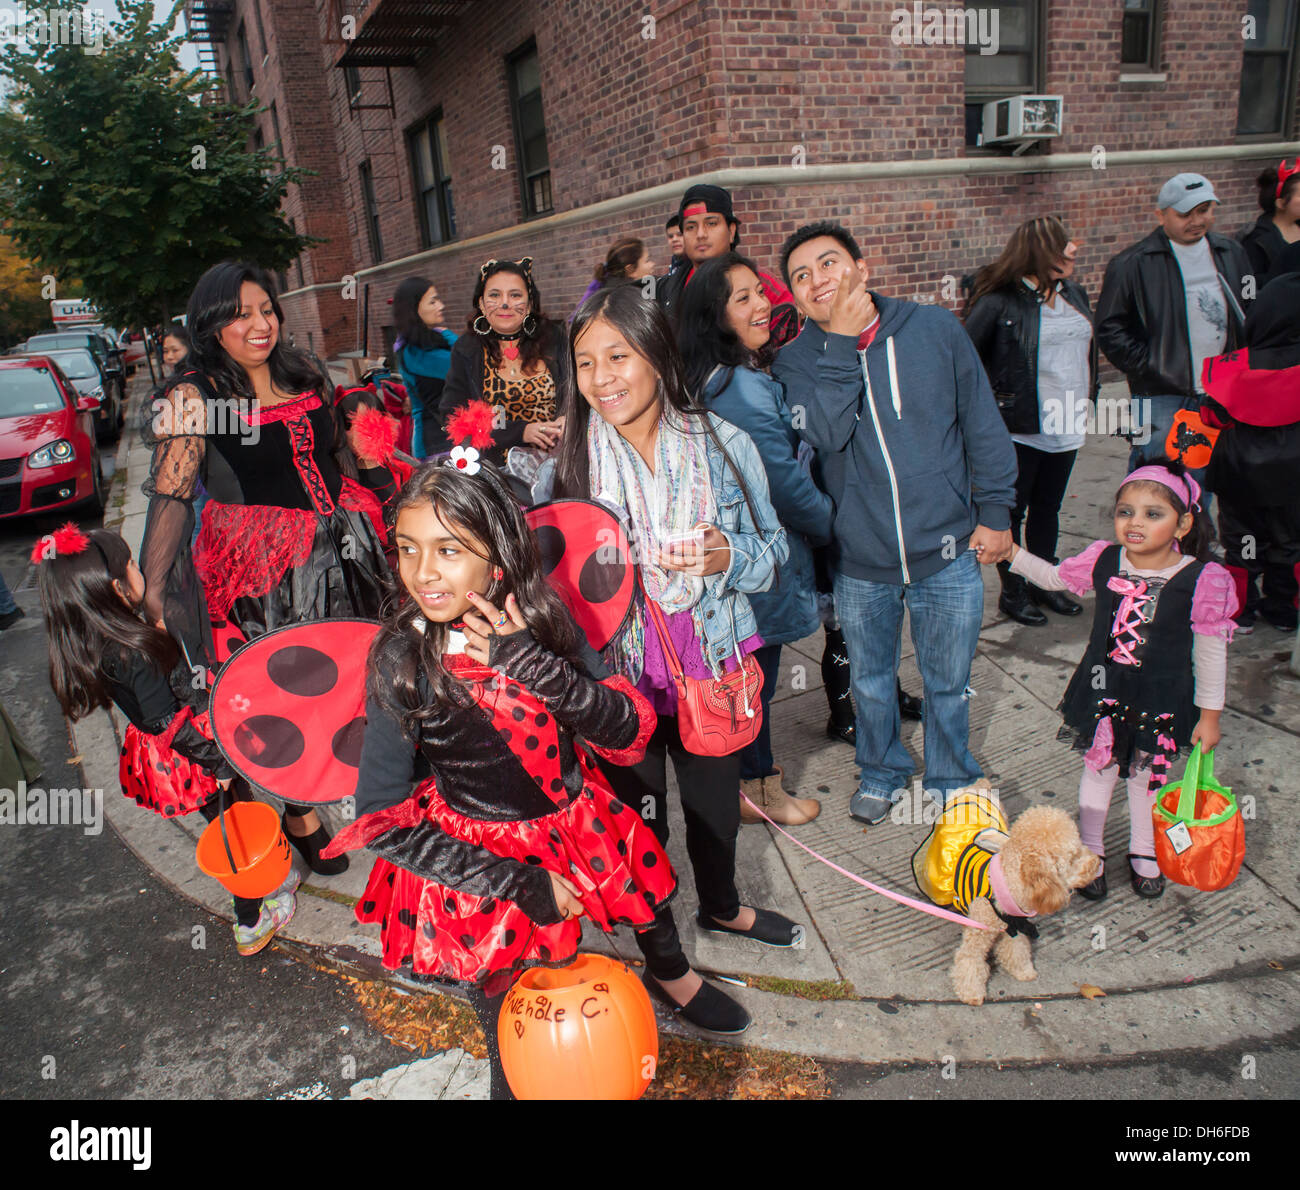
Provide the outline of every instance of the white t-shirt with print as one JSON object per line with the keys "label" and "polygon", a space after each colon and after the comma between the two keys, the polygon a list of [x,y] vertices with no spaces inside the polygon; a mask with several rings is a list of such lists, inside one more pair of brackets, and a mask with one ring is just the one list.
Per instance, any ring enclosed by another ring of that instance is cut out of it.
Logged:
{"label": "white t-shirt with print", "polygon": [[1193,389],[1202,393],[1201,376],[1204,359],[1222,354],[1226,345],[1228,315],[1226,302],[1207,237],[1203,237],[1193,245],[1184,245],[1169,241],[1181,271],[1185,291],[1190,351],[1193,369]]}

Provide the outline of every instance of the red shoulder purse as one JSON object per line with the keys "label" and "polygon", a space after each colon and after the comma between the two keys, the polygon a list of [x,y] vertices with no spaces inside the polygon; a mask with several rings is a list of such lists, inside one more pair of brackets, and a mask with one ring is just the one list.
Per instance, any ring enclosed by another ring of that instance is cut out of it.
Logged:
{"label": "red shoulder purse", "polygon": [[685,675],[681,661],[672,643],[661,610],[642,588],[648,616],[659,638],[678,697],[677,723],[683,746],[691,753],[707,756],[729,755],[753,742],[761,727],[763,710],[759,697],[764,677],[753,654],[744,657],[740,668],[719,678],[697,679]]}

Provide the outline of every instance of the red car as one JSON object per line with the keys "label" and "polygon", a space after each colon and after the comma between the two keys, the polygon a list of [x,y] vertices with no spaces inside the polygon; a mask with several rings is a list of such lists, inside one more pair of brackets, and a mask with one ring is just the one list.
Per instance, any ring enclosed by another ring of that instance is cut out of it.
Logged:
{"label": "red car", "polygon": [[80,395],[55,362],[41,355],[16,358],[0,358],[0,519],[84,505],[95,513],[103,509],[105,487],[94,423],[99,398]]}

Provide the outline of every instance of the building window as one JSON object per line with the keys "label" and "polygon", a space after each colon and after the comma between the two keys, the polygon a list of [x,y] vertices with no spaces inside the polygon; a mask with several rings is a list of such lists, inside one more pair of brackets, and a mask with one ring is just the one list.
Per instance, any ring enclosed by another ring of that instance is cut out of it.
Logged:
{"label": "building window", "polygon": [[530,42],[507,61],[514,121],[516,145],[520,168],[524,217],[545,213],[552,209],[551,177],[542,103],[539,60],[535,42]]}
{"label": "building window", "polygon": [[372,263],[377,264],[383,260],[383,249],[378,216],[379,212],[374,189],[372,171],[370,162],[366,161],[359,166],[359,174],[363,204],[363,210],[372,258]]}
{"label": "building window", "polygon": [[1159,0],[1124,0],[1121,47],[1121,62],[1123,66],[1141,70],[1158,71],[1160,66],[1159,25]]}
{"label": "building window", "polygon": [[273,100],[269,108],[270,112],[274,141],[274,148],[277,157],[284,158],[284,152],[281,129],[276,104]]}
{"label": "building window", "polygon": [[997,37],[988,41],[997,46],[997,53],[982,55],[977,37],[965,37],[966,145],[975,146],[982,129],[982,110],[985,103],[1013,95],[1040,92],[1043,87],[1044,71],[1043,0],[1003,0],[989,5],[967,6],[967,30],[992,32],[994,16],[997,22]]}
{"label": "building window", "polygon": [[254,0],[253,6],[264,60],[269,56],[269,47],[266,36],[263,21],[263,16],[261,10],[261,0]]}
{"label": "building window", "polygon": [[255,85],[255,79],[251,57],[244,24],[241,24],[237,32],[238,57],[248,91],[252,91]]}
{"label": "building window", "polygon": [[233,61],[227,61],[225,72],[225,76],[227,95],[227,100],[231,105],[236,104],[241,100],[236,85]]}
{"label": "building window", "polygon": [[1288,96],[1294,93],[1297,43],[1297,11],[1300,7],[1298,0],[1248,0],[1247,15],[1254,20],[1254,36],[1245,42],[1241,76],[1237,131],[1241,135],[1284,135],[1288,117]]}
{"label": "building window", "polygon": [[361,97],[362,84],[358,68],[354,66],[344,66],[345,91],[349,106],[355,106],[359,101]]}
{"label": "building window", "polygon": [[451,179],[448,175],[445,127],[441,112],[436,112],[408,134],[417,204],[421,229],[422,245],[425,249],[455,237],[455,221]]}
{"label": "building window", "polygon": [[[295,259],[294,263],[297,276],[297,282],[299,289],[305,285],[301,252]],[[296,219],[289,217],[288,222],[292,232],[297,235]],[[280,273],[282,287],[287,289],[288,281],[286,273]]]}

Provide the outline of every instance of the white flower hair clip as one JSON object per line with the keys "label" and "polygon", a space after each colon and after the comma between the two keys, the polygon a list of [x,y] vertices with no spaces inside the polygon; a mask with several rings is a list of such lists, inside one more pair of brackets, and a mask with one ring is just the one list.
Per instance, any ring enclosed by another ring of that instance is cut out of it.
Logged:
{"label": "white flower hair clip", "polygon": [[476,475],[480,469],[480,456],[478,451],[472,447],[468,447],[457,445],[450,452],[450,465],[468,475]]}

